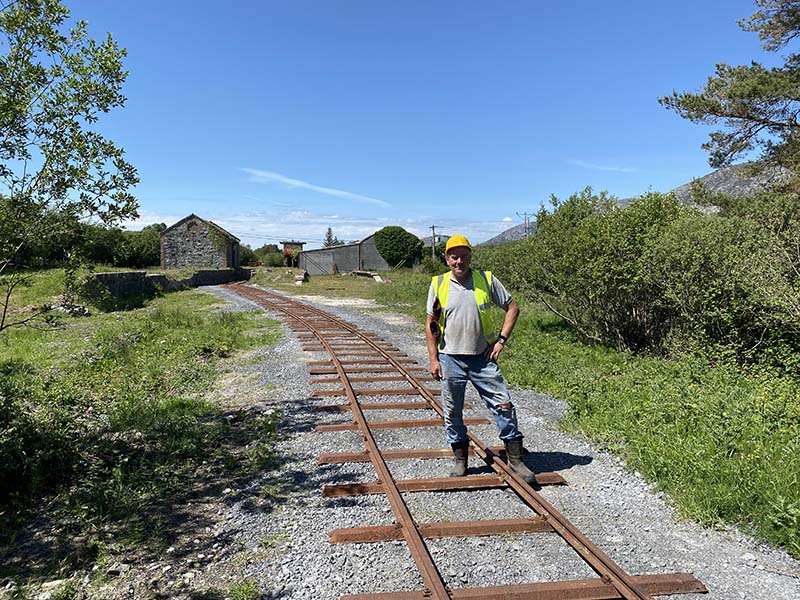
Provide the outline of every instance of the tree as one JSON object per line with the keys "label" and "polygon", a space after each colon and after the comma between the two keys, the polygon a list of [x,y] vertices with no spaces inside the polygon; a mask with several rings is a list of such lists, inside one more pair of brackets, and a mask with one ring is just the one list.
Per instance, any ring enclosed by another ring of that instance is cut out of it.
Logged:
{"label": "tree", "polygon": [[325,237],[323,241],[323,247],[329,247],[341,245],[345,243],[333,235],[331,227],[328,227],[326,233]]}
{"label": "tree", "polygon": [[94,128],[101,114],[125,105],[121,87],[127,76],[122,60],[126,53],[110,36],[99,42],[88,37],[86,22],[80,21],[68,28],[69,10],[58,0],[11,0],[0,11],[0,181],[0,329],[35,321],[41,313],[14,320],[9,318],[9,303],[15,290],[29,281],[25,271],[28,265],[21,261],[26,246],[62,236],[76,228],[76,224],[90,220],[108,225],[136,215],[137,202],[128,190],[139,181],[135,168],[125,160],[124,151]]}
{"label": "tree", "polygon": [[398,226],[387,226],[376,232],[375,237],[376,248],[381,256],[392,267],[404,266],[411,267],[421,259],[423,248],[423,242],[416,236]]}
{"label": "tree", "polygon": [[[705,88],[699,93],[674,93],[659,100],[661,104],[694,122],[723,125],[725,129],[710,134],[710,141],[702,145],[710,154],[709,162],[714,167],[730,165],[738,157],[753,150],[760,150],[763,165],[779,165],[796,172],[800,165],[800,63],[800,53],[787,55],[783,67],[767,68],[756,62],[741,66],[717,65],[716,76],[708,78]],[[778,51],[800,35],[800,3],[796,0],[756,0],[761,9],[739,23],[744,30],[758,33],[767,51]]]}
{"label": "tree", "polygon": [[259,256],[263,256],[268,254],[277,253],[281,252],[276,244],[265,244],[260,247],[255,249],[254,248],[254,253]]}
{"label": "tree", "polygon": [[251,248],[248,244],[240,244],[240,264],[243,266],[258,266],[259,262],[259,258]]}
{"label": "tree", "polygon": [[124,262],[117,266],[123,266],[137,268],[160,265],[161,257],[160,235],[166,228],[166,224],[162,223],[158,223],[145,226],[141,231],[125,231],[124,233],[126,244]]}

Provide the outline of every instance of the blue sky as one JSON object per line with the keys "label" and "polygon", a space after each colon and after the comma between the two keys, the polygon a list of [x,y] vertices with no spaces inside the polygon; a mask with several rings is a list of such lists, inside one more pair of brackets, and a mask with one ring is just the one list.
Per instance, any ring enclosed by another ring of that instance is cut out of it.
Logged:
{"label": "blue sky", "polygon": [[624,199],[652,190],[667,191],[711,171],[701,147],[710,129],[687,122],[658,104],[657,99],[674,91],[699,90],[718,62],[775,61],[760,49],[757,35],[742,31],[735,22],[755,11],[753,2],[738,0],[504,2],[389,0],[232,0],[226,3],[199,0],[69,1],[74,17],[85,19],[94,38],[109,32],[128,52],[127,106],[103,118],[100,129],[124,147],[142,180],[135,190],[142,217],[126,226],[135,229],[152,222],[172,223],[192,212],[218,223],[254,247],[291,238],[309,241],[307,248],[319,247],[328,226],[340,240],[358,240],[386,225],[399,225],[416,234],[464,233],[476,244],[522,221],[519,213],[533,213],[554,194],[563,198],[589,185]]}

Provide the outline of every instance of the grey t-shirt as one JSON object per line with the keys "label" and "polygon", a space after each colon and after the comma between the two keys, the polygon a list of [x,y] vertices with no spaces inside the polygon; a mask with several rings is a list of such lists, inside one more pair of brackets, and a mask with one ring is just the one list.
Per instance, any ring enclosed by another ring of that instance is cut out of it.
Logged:
{"label": "grey t-shirt", "polygon": [[[472,355],[484,353],[487,343],[484,337],[478,309],[474,296],[473,269],[464,284],[460,284],[449,272],[445,277],[450,277],[450,284],[445,315],[445,333],[443,343],[439,352],[452,355],[459,354],[467,354]],[[492,274],[492,282],[490,290],[491,299],[494,304],[505,309],[512,300],[510,294],[498,279]],[[433,305],[436,297],[432,282],[429,288],[427,303],[427,313],[433,316]],[[503,321],[496,324],[498,334]]]}

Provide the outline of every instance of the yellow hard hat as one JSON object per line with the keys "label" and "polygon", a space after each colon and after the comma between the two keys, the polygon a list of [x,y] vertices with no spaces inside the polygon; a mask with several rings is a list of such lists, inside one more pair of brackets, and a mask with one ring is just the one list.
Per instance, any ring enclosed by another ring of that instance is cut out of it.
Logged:
{"label": "yellow hard hat", "polygon": [[450,237],[446,243],[445,252],[449,252],[452,248],[459,247],[466,247],[472,249],[471,245],[465,236],[457,234]]}

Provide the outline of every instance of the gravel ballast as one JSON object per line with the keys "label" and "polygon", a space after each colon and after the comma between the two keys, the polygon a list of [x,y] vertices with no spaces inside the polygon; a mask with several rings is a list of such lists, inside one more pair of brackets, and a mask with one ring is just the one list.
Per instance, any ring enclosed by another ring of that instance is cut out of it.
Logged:
{"label": "gravel ballast", "polygon": [[[382,495],[324,499],[320,489],[327,484],[375,481],[376,476],[371,464],[317,465],[318,454],[364,450],[358,432],[313,432],[317,424],[350,421],[348,413],[316,412],[313,407],[331,403],[331,398],[312,398],[306,361],[324,358],[322,354],[302,351],[294,333],[284,326],[285,338],[246,369],[258,371],[258,385],[265,389],[263,401],[281,410],[279,451],[281,466],[247,490],[232,490],[212,535],[236,542],[239,565],[245,576],[258,582],[264,598],[331,599],[347,594],[419,590],[423,584],[404,542],[331,545],[327,532],[340,528],[393,523],[393,515]],[[679,519],[664,496],[656,492],[636,473],[628,472],[616,457],[598,450],[581,437],[558,431],[557,422],[566,410],[563,402],[530,390],[511,389],[528,451],[526,462],[537,471],[559,471],[568,485],[545,487],[539,492],[629,574],[690,572],[708,587],[709,594],[672,596],[676,598],[800,600],[800,562],[735,530],[713,531]],[[431,540],[428,546],[448,585],[457,588],[596,577],[593,571],[555,534],[528,534]],[[500,489],[469,492],[421,493],[404,495],[413,517],[419,522],[533,517],[533,513],[512,493]],[[428,363],[421,327],[412,320],[362,300],[302,296],[301,300],[330,312],[393,343],[424,366]],[[408,430],[380,430],[375,436],[382,448],[441,447],[447,445],[440,427]],[[448,460],[390,461],[392,474],[397,479],[441,476],[449,466]],[[230,301],[229,310],[252,310],[254,305],[224,288],[207,288]],[[493,424],[470,427],[486,444],[499,444]],[[467,416],[489,416],[473,391],[469,391]],[[264,497],[266,489],[275,499],[269,510],[253,508],[253,496]],[[221,562],[206,568],[208,579],[227,567]],[[486,470],[481,461],[470,458],[470,474]],[[420,411],[409,412],[409,417],[434,416]],[[369,415],[369,420],[389,418],[387,414]]]}

